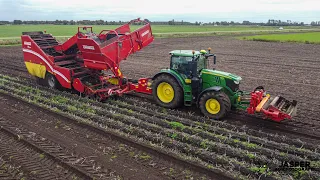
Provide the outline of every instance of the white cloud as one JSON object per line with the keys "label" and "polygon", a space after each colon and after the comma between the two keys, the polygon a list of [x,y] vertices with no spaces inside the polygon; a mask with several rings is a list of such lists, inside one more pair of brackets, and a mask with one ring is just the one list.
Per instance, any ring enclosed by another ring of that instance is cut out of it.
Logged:
{"label": "white cloud", "polygon": [[99,0],[28,0],[26,2],[36,8],[56,10],[66,10],[76,12],[84,11],[88,10],[92,11],[96,10],[102,13],[108,12],[113,13],[129,12],[143,14],[169,14],[200,13],[229,12],[237,12],[250,11],[257,12],[264,11],[262,12],[279,11],[309,11],[320,10],[320,4],[318,0],[227,0],[223,1],[221,0],[203,0],[198,2],[196,1],[176,0],[139,0],[135,1],[131,0],[121,0],[117,1]]}
{"label": "white cloud", "polygon": [[[187,16],[202,16],[206,19],[224,18],[226,19],[239,18],[244,17],[253,19],[259,17],[264,18],[272,18],[286,15],[287,17],[294,16],[300,18],[306,15],[306,12],[320,12],[320,0],[223,0],[204,0],[198,1],[176,0],[120,0],[116,1],[104,0],[16,0],[20,2],[19,12],[29,12],[25,14],[31,18],[39,18],[41,19],[50,17],[50,19],[73,19],[77,20],[82,19],[126,20],[128,20],[134,17],[141,16],[149,19],[155,17],[159,19],[161,16],[163,20],[172,19],[178,19]],[[6,5],[11,3],[11,0],[0,0],[0,10],[5,9]],[[310,14],[307,15],[320,19],[319,14]],[[17,14],[13,14],[9,17],[13,16],[22,17]],[[13,10],[12,13],[13,13],[19,10]],[[9,16],[7,13],[5,17]],[[12,5],[8,7],[12,8]]]}

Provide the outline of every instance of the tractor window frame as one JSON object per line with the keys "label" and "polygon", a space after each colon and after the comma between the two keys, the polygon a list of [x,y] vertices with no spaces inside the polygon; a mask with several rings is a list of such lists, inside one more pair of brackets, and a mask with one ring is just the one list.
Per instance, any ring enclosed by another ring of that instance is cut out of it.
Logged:
{"label": "tractor window frame", "polygon": [[[170,65],[170,69],[177,71],[179,73],[187,75],[189,73],[189,69],[188,62],[192,61],[192,57],[186,56],[177,56],[173,55],[171,56]],[[178,66],[174,66],[174,64],[181,64]]]}

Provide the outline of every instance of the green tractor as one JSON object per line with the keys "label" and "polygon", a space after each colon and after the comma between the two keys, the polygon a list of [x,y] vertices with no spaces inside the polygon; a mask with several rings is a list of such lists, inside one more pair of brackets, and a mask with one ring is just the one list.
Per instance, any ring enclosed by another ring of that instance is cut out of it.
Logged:
{"label": "green tractor", "polygon": [[[211,57],[212,57],[213,63],[216,64],[216,55],[210,53],[210,47],[208,51],[204,50],[199,51],[187,50],[175,50],[170,52],[171,57],[170,68],[163,69],[152,78],[152,93],[156,103],[165,108],[177,108],[183,105],[188,106],[196,105],[204,115],[212,119],[222,119],[233,109],[244,109],[250,114],[257,112],[262,112],[269,118],[278,122],[284,119],[290,119],[296,110],[296,101],[291,102],[280,96],[271,99],[269,94],[264,91],[263,87],[260,86],[250,93],[241,91],[239,88],[241,77],[233,74],[208,68]],[[249,98],[244,96],[251,96]]]}

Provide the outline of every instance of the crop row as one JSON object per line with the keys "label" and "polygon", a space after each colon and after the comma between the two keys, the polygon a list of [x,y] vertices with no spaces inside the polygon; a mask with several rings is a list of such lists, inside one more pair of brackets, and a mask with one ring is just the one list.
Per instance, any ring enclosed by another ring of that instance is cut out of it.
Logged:
{"label": "crop row", "polygon": [[[123,132],[146,139],[151,142],[170,149],[174,149],[190,156],[196,157],[204,161],[215,162],[206,166],[211,168],[212,164],[218,163],[226,169],[230,166],[229,160],[234,168],[240,171],[244,175],[249,175],[257,171],[259,175],[264,174],[271,176],[277,177],[277,173],[270,169],[266,174],[266,169],[262,170],[256,167],[261,163],[273,166],[279,164],[279,160],[287,160],[287,157],[293,160],[302,160],[302,158],[292,155],[284,153],[280,154],[276,158],[274,155],[275,160],[270,161],[272,156],[267,157],[266,154],[277,154],[269,149],[256,145],[252,143],[244,142],[238,139],[229,138],[219,134],[209,133],[190,126],[185,125],[179,122],[159,119],[155,117],[149,117],[132,109],[120,108],[116,105],[104,104],[105,108],[93,105],[98,102],[83,98],[70,98],[37,89],[2,79],[2,88],[21,97],[27,97],[35,103],[57,108],[56,110],[67,112],[86,119],[105,125],[112,126],[113,129],[121,129]],[[314,153],[314,157],[318,157],[318,153]],[[315,173],[311,172],[307,175],[312,175]]]}
{"label": "crop row", "polygon": [[[280,136],[276,134],[271,134],[252,129],[240,128],[234,125],[218,121],[207,121],[202,118],[191,113],[187,113],[179,111],[160,108],[154,104],[136,97],[134,98],[126,96],[123,98],[119,99],[116,101],[109,99],[106,103],[102,103],[94,102],[84,98],[78,99],[79,101],[87,103],[89,102],[94,104],[95,106],[99,106],[105,108],[109,108],[110,104],[112,106],[117,105],[117,107],[128,109],[132,109],[146,115],[156,117],[160,119],[175,121],[179,122],[185,125],[195,127],[199,129],[209,131],[207,132],[217,133],[228,137],[232,136],[233,138],[237,139],[251,143],[251,142],[264,147],[294,154],[311,156],[313,159],[312,151],[317,152],[318,147],[312,144],[307,143],[298,139],[288,138],[284,136]],[[3,76],[3,78],[14,82],[28,86],[36,86],[26,79],[22,80],[6,76]],[[75,96],[70,93],[60,92],[40,86],[38,88],[42,90],[49,91],[50,93],[57,94],[57,93],[70,98],[76,98],[79,96]]]}
{"label": "crop row", "polygon": [[[180,117],[184,119],[189,119],[198,124],[195,125],[203,124],[209,129],[214,129],[214,127],[218,127],[223,130],[227,133],[229,129],[229,131],[233,132],[235,131],[240,133],[237,134],[240,134],[239,138],[244,137],[247,135],[251,135],[255,137],[259,137],[265,140],[270,140],[261,144],[270,144],[269,141],[273,141],[283,144],[281,145],[286,147],[287,144],[300,148],[303,147],[316,151],[320,147],[315,144],[309,144],[303,141],[298,138],[292,138],[281,135],[268,133],[258,130],[250,128],[245,126],[241,127],[220,121],[207,120],[201,116],[196,115],[193,113],[183,111],[173,110],[162,109],[158,106],[151,102],[147,101],[137,100],[137,97],[129,97],[125,96],[123,100],[126,104],[132,104],[139,107],[146,107],[154,113],[166,115],[171,118],[175,118]],[[244,113],[240,111],[233,114],[232,118],[239,116],[241,116],[241,119],[248,117],[243,115]],[[309,132],[304,132],[307,133]]]}
{"label": "crop row", "polygon": [[[158,148],[169,153],[173,153],[174,155],[193,162],[203,164],[204,167],[214,170],[217,169],[226,173],[227,173],[227,170],[219,167],[219,169],[215,167],[215,164],[208,163],[196,157],[187,155],[182,153],[183,149],[187,147],[183,143],[179,146],[172,144],[171,139],[166,137],[159,137],[148,130],[136,128],[126,124],[118,120],[108,117],[104,116],[100,116],[93,114],[91,110],[87,109],[75,108],[74,106],[65,104],[65,103],[50,102],[47,97],[43,96],[45,94],[41,94],[41,98],[36,92],[28,93],[16,87],[2,87],[0,84],[1,92],[10,92],[10,94],[28,101],[35,104],[45,107],[59,113],[63,113],[74,118],[87,123],[93,124],[100,127],[105,128],[106,130],[114,132],[126,137],[129,137],[135,141],[140,141],[150,145],[149,146]],[[203,157],[211,157],[212,154],[203,154]],[[234,174],[238,174],[237,172],[233,172]],[[218,158],[226,159],[222,157]],[[233,169],[229,169],[230,172]],[[226,163],[228,161],[223,161]],[[87,106],[83,106],[84,108]]]}
{"label": "crop row", "polygon": [[[319,154],[301,146],[298,148],[294,146],[284,143],[279,143],[258,137],[238,132],[234,130],[229,130],[225,128],[221,128],[217,126],[213,126],[203,123],[196,121],[191,120],[184,118],[180,118],[169,114],[159,113],[155,113],[156,109],[147,109],[143,107],[150,107],[150,105],[142,107],[141,104],[135,106],[134,102],[130,102],[109,100],[107,103],[101,103],[97,102],[84,98],[80,98],[77,96],[73,96],[68,93],[64,93],[58,92],[58,93],[68,96],[71,98],[77,98],[77,102],[78,101],[86,103],[90,103],[94,105],[94,107],[100,107],[100,110],[103,111],[103,109],[110,109],[116,112],[130,116],[134,116],[147,122],[153,123],[158,123],[158,125],[165,127],[179,123],[183,126],[182,131],[193,135],[195,133],[199,134],[202,138],[220,142],[244,149],[259,151],[263,154],[268,154],[271,158],[274,155],[281,156],[280,160],[287,160],[293,158],[290,156],[284,156],[283,152],[284,153],[292,154],[300,156],[307,157],[314,160],[319,160],[320,158]],[[271,153],[268,149],[276,150],[280,153]],[[50,97],[54,100],[59,100],[59,97],[55,96],[56,97]],[[52,93],[57,93],[56,91],[48,90],[54,92]]]}

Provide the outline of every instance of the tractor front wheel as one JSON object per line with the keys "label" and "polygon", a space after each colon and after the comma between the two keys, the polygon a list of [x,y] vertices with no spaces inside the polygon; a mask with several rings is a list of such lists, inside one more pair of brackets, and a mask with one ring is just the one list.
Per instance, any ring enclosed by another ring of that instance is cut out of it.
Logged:
{"label": "tractor front wheel", "polygon": [[202,113],[206,116],[210,118],[218,120],[221,119],[227,115],[231,109],[231,103],[229,97],[223,92],[218,92],[211,91],[204,93],[200,99],[199,103],[199,107]]}
{"label": "tractor front wheel", "polygon": [[152,84],[153,94],[153,96],[156,102],[161,106],[167,108],[176,108],[180,106],[182,104],[183,100],[183,91],[182,89],[176,80],[171,76],[166,74],[162,74],[155,79]]}
{"label": "tractor front wheel", "polygon": [[58,89],[60,87],[60,83],[58,81],[55,76],[50,73],[47,72],[45,78],[46,85],[50,88],[54,89]]}

